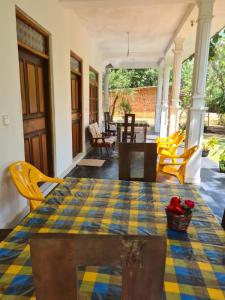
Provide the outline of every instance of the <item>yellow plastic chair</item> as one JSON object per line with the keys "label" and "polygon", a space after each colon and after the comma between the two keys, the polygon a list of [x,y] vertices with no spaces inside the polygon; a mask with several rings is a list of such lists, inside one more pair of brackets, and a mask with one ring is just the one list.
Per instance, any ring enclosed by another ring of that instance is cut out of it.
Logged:
{"label": "yellow plastic chair", "polygon": [[40,182],[44,182],[61,183],[65,181],[62,179],[56,178],[52,178],[45,175],[40,171],[29,163],[22,161],[18,161],[10,165],[9,170],[10,174],[15,185],[19,193],[30,201],[30,209],[32,210],[39,206],[41,202],[39,202],[45,200],[45,198],[38,186],[39,181]]}
{"label": "yellow plastic chair", "polygon": [[[171,141],[164,143],[159,143],[157,146],[157,153],[161,156],[171,156],[175,155],[177,150],[180,145],[185,139],[185,134],[182,133],[176,137],[173,141]],[[162,158],[160,156],[161,162],[163,162]]]}
{"label": "yellow plastic chair", "polygon": [[159,161],[157,169],[158,173],[159,172],[177,177],[180,183],[183,184],[184,184],[185,169],[188,162],[192,156],[197,150],[198,148],[197,146],[193,146],[192,148],[186,149],[184,153],[180,155],[176,155],[172,156],[164,157],[164,159],[169,159],[174,160],[172,159],[184,160],[180,162],[176,161],[177,162],[164,162],[166,161],[161,162]]}
{"label": "yellow plastic chair", "polygon": [[157,144],[160,143],[167,143],[172,141],[178,136],[181,134],[180,131],[177,131],[171,135],[167,137],[160,137],[156,138],[156,142]]}

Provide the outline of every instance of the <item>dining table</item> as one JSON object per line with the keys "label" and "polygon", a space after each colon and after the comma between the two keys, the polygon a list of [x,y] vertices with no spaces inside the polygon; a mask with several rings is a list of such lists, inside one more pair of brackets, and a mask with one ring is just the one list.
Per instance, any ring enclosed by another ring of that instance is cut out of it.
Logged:
{"label": "dining table", "polygon": [[[217,222],[213,214],[199,194],[198,188],[192,185],[185,185],[112,180],[88,178],[72,178],[68,177],[50,193],[39,207],[34,210],[18,225],[12,231],[5,240],[0,243],[0,299],[17,300],[35,300],[35,290],[32,273],[32,263],[30,255],[29,236],[33,233],[56,233],[113,235],[127,235],[131,234],[146,235],[164,235],[167,239],[167,252],[164,282],[163,299],[172,300],[204,300],[209,299],[220,300],[225,299],[225,235],[223,229]],[[119,300],[121,291],[121,268],[104,267],[80,266],[78,273],[80,293],[93,300]],[[178,232],[167,227],[165,208],[172,196],[178,196],[184,199],[191,199],[196,203],[191,222],[187,232]]]}
{"label": "dining table", "polygon": [[[147,136],[147,132],[149,125],[147,121],[143,120],[135,120],[135,128],[142,128],[143,130],[143,136],[144,142],[146,142]],[[123,119],[119,120],[119,119],[116,121],[110,122],[110,125],[112,125],[116,126],[117,130],[117,142],[120,143],[121,141],[121,131],[125,124]]]}

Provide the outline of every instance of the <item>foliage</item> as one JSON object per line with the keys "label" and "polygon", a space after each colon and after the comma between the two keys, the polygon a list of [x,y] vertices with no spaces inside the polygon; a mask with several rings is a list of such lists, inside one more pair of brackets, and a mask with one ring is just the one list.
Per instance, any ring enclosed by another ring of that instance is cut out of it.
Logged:
{"label": "foliage", "polygon": [[[215,112],[219,114],[225,114],[225,29],[223,29],[212,38],[210,43],[209,52],[209,60],[207,81],[206,90],[206,106],[208,107],[210,112]],[[192,56],[183,63],[182,72],[181,97],[182,96],[181,106],[184,110],[190,105],[192,89],[192,77],[194,61],[194,56]]]}
{"label": "foliage", "polygon": [[213,137],[204,143],[203,144],[203,150],[210,150],[214,148],[218,143],[218,139],[215,137]]}
{"label": "foliage", "polygon": [[154,69],[127,69],[129,70],[123,69],[114,69],[110,71],[109,84],[109,88],[111,89],[115,89],[134,88],[148,86],[153,86],[157,85],[158,70]]}
{"label": "foliage", "polygon": [[191,97],[192,89],[192,83],[193,65],[194,61],[193,57],[188,59],[183,63],[182,70],[181,91],[181,100],[180,105],[183,110],[190,106]]}
{"label": "foliage", "polygon": [[225,161],[225,150],[220,154],[219,159],[219,161]]}
{"label": "foliage", "polygon": [[122,96],[121,104],[120,102],[119,109],[123,114],[124,115],[127,113],[131,113],[131,106],[127,98],[123,97]]}

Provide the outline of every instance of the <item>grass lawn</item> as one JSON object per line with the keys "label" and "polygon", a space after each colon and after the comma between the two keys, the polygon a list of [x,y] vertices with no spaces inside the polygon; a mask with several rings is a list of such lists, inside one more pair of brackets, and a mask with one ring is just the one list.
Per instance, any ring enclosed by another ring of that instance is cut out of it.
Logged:
{"label": "grass lawn", "polygon": [[204,134],[204,141],[205,141],[212,137],[216,137],[218,140],[218,145],[215,146],[214,149],[211,149],[208,157],[212,159],[215,163],[219,163],[219,157],[221,153],[225,150],[225,137],[224,135],[210,134]]}

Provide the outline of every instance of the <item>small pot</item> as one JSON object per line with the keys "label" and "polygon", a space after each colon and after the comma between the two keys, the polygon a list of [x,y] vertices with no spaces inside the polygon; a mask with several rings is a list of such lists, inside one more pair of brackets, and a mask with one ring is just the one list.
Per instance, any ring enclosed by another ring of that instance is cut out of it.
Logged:
{"label": "small pot", "polygon": [[202,149],[202,157],[207,157],[209,154],[210,149],[209,151],[209,149],[205,150],[206,149]]}
{"label": "small pot", "polygon": [[225,173],[225,161],[223,160],[224,161],[219,161],[219,168],[221,173]]}
{"label": "small pot", "polygon": [[188,215],[189,216],[181,215],[177,215],[167,211],[166,209],[167,220],[167,224],[168,228],[175,229],[173,230],[180,231],[187,231],[188,227],[192,217],[192,214]]}

